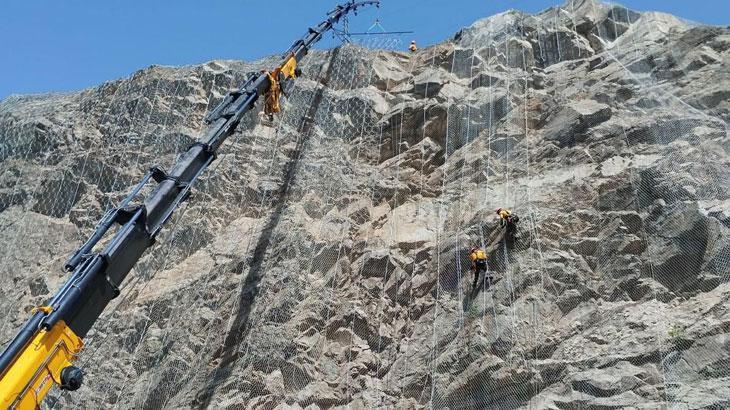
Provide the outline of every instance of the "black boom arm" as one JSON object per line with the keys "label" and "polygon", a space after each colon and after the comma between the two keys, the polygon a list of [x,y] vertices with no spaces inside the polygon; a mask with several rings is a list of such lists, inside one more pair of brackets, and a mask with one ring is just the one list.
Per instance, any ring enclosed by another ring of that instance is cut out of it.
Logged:
{"label": "black boom arm", "polygon": [[[14,365],[19,365],[24,351],[40,337],[39,332],[49,333],[58,323],[63,323],[79,338],[85,337],[108,303],[118,295],[120,286],[130,271],[146,250],[154,244],[157,235],[181,203],[187,198],[194,183],[215,159],[218,149],[235,130],[245,113],[253,109],[259,97],[266,94],[271,86],[270,76],[265,73],[256,73],[238,89],[227,94],[220,104],[206,116],[207,130],[180,158],[168,173],[156,167],[149,171],[119,206],[105,214],[90,237],[66,262],[65,269],[71,272],[70,278],[44,307],[39,308],[0,355],[0,384],[11,382]],[[303,58],[312,46],[345,15],[367,5],[380,5],[378,0],[356,2],[352,0],[329,11],[327,19],[309,30],[303,37],[295,42],[283,56],[282,68],[293,58],[295,63]],[[91,251],[115,223],[122,226],[98,254]],[[141,205],[129,206],[146,185],[157,184]],[[0,389],[0,406],[13,398],[1,396],[6,393]],[[34,380],[29,380],[17,394],[33,386]],[[30,365],[45,366],[42,362]],[[22,399],[15,397],[13,403]]]}

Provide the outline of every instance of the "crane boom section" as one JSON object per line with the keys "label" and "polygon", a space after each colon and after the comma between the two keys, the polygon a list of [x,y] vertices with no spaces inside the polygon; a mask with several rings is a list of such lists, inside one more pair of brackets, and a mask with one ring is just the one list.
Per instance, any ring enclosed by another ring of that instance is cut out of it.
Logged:
{"label": "crane boom section", "polygon": [[[72,366],[82,345],[82,341],[110,301],[119,295],[121,284],[139,259],[155,242],[157,235],[175,211],[188,196],[194,183],[216,158],[218,149],[235,130],[245,113],[251,110],[260,96],[266,95],[272,87],[272,77],[280,89],[298,75],[298,63],[315,43],[343,17],[363,6],[379,5],[379,0],[359,1],[351,0],[330,11],[326,20],[310,29],[283,54],[281,63],[273,70],[254,74],[238,89],[228,93],[218,106],[205,117],[208,129],[179,159],[168,173],[157,167],[152,167],[120,205],[106,213],[91,236],[69,259],[64,266],[71,274],[68,280],[43,308],[37,310],[0,355],[0,404],[13,408],[33,408],[40,403],[53,385],[70,390],[77,389],[84,373]],[[98,253],[92,251],[115,223],[121,227]],[[139,205],[132,205],[148,184],[156,184]]]}

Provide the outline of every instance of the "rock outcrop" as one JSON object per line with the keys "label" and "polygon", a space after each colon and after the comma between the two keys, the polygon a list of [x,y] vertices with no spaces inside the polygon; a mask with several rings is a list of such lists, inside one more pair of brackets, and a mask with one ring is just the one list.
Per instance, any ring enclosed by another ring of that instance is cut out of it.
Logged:
{"label": "rock outcrop", "polygon": [[[480,20],[445,42],[412,54],[348,45],[334,51],[313,51],[274,128],[262,126],[254,112],[244,121],[151,250],[136,266],[121,292],[91,332],[80,362],[86,373],[86,384],[76,393],[54,392],[46,403],[53,408],[657,408],[724,408],[730,405],[730,142],[727,131],[730,114],[730,29],[690,25],[664,13],[641,13],[588,0],[576,0],[532,16],[515,10]],[[152,66],[123,79],[75,93],[9,97],[0,103],[0,305],[4,318],[0,339],[4,344],[35,307],[53,294],[65,278],[60,266],[110,206],[120,200],[150,165],[170,166],[203,130],[203,116],[249,72],[273,65],[275,58],[249,63],[222,61],[181,68]],[[473,288],[467,252],[473,243],[489,248],[491,285]],[[500,235],[494,208],[509,207],[522,217],[515,239]]]}

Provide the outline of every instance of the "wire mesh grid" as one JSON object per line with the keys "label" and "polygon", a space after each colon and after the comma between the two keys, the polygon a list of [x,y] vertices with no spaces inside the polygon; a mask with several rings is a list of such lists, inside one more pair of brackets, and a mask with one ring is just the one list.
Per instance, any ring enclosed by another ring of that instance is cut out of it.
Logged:
{"label": "wire mesh grid", "polygon": [[[662,27],[662,17],[636,13],[618,5],[580,1],[514,20],[512,27],[488,35],[488,46],[476,48],[452,42],[409,55],[391,51],[404,45],[386,38],[312,54],[274,127],[259,127],[253,112],[161,238],[161,244],[141,261],[107,314],[90,335],[81,363],[89,381],[78,394],[52,394],[48,407],[162,408],[195,407],[245,408],[287,406],[351,407],[522,408],[654,405],[684,408],[693,400],[709,400],[727,385],[727,344],[721,327],[728,275],[727,202],[727,121],[715,98],[696,94],[682,82],[713,71],[712,53],[692,52],[694,27],[647,34],[647,27]],[[31,97],[13,97],[0,104],[3,137],[0,147],[0,227],[14,244],[34,244],[53,227],[42,251],[51,256],[38,265],[27,262],[36,245],[0,249],[3,284],[20,280],[14,269],[53,270],[109,206],[119,201],[146,166],[173,162],[200,130],[202,116],[254,67],[213,63],[178,74],[163,67],[74,96],[62,94],[50,102]],[[3,322],[1,333],[7,339],[26,310],[62,281],[59,274],[17,290],[15,286],[0,285],[0,310],[13,320]],[[38,119],[60,107],[80,107],[64,141]],[[510,208],[521,218],[515,236],[506,235],[493,211],[498,207]],[[488,250],[488,270],[477,278],[471,270],[467,250],[474,245]],[[31,108],[20,118],[13,112],[19,104]],[[593,26],[576,17],[581,13],[592,17]],[[657,37],[678,47],[658,47]],[[95,123],[96,133],[81,132]]]}

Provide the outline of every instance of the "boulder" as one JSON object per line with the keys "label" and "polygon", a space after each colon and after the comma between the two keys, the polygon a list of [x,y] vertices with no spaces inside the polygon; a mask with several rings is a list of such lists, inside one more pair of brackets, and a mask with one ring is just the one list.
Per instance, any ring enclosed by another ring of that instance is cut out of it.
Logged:
{"label": "boulder", "polygon": [[610,107],[592,100],[583,100],[569,103],[549,118],[544,131],[544,139],[554,141],[562,147],[573,145],[577,142],[585,140],[586,136],[586,132],[604,122],[609,120],[612,116],[612,111]]}

